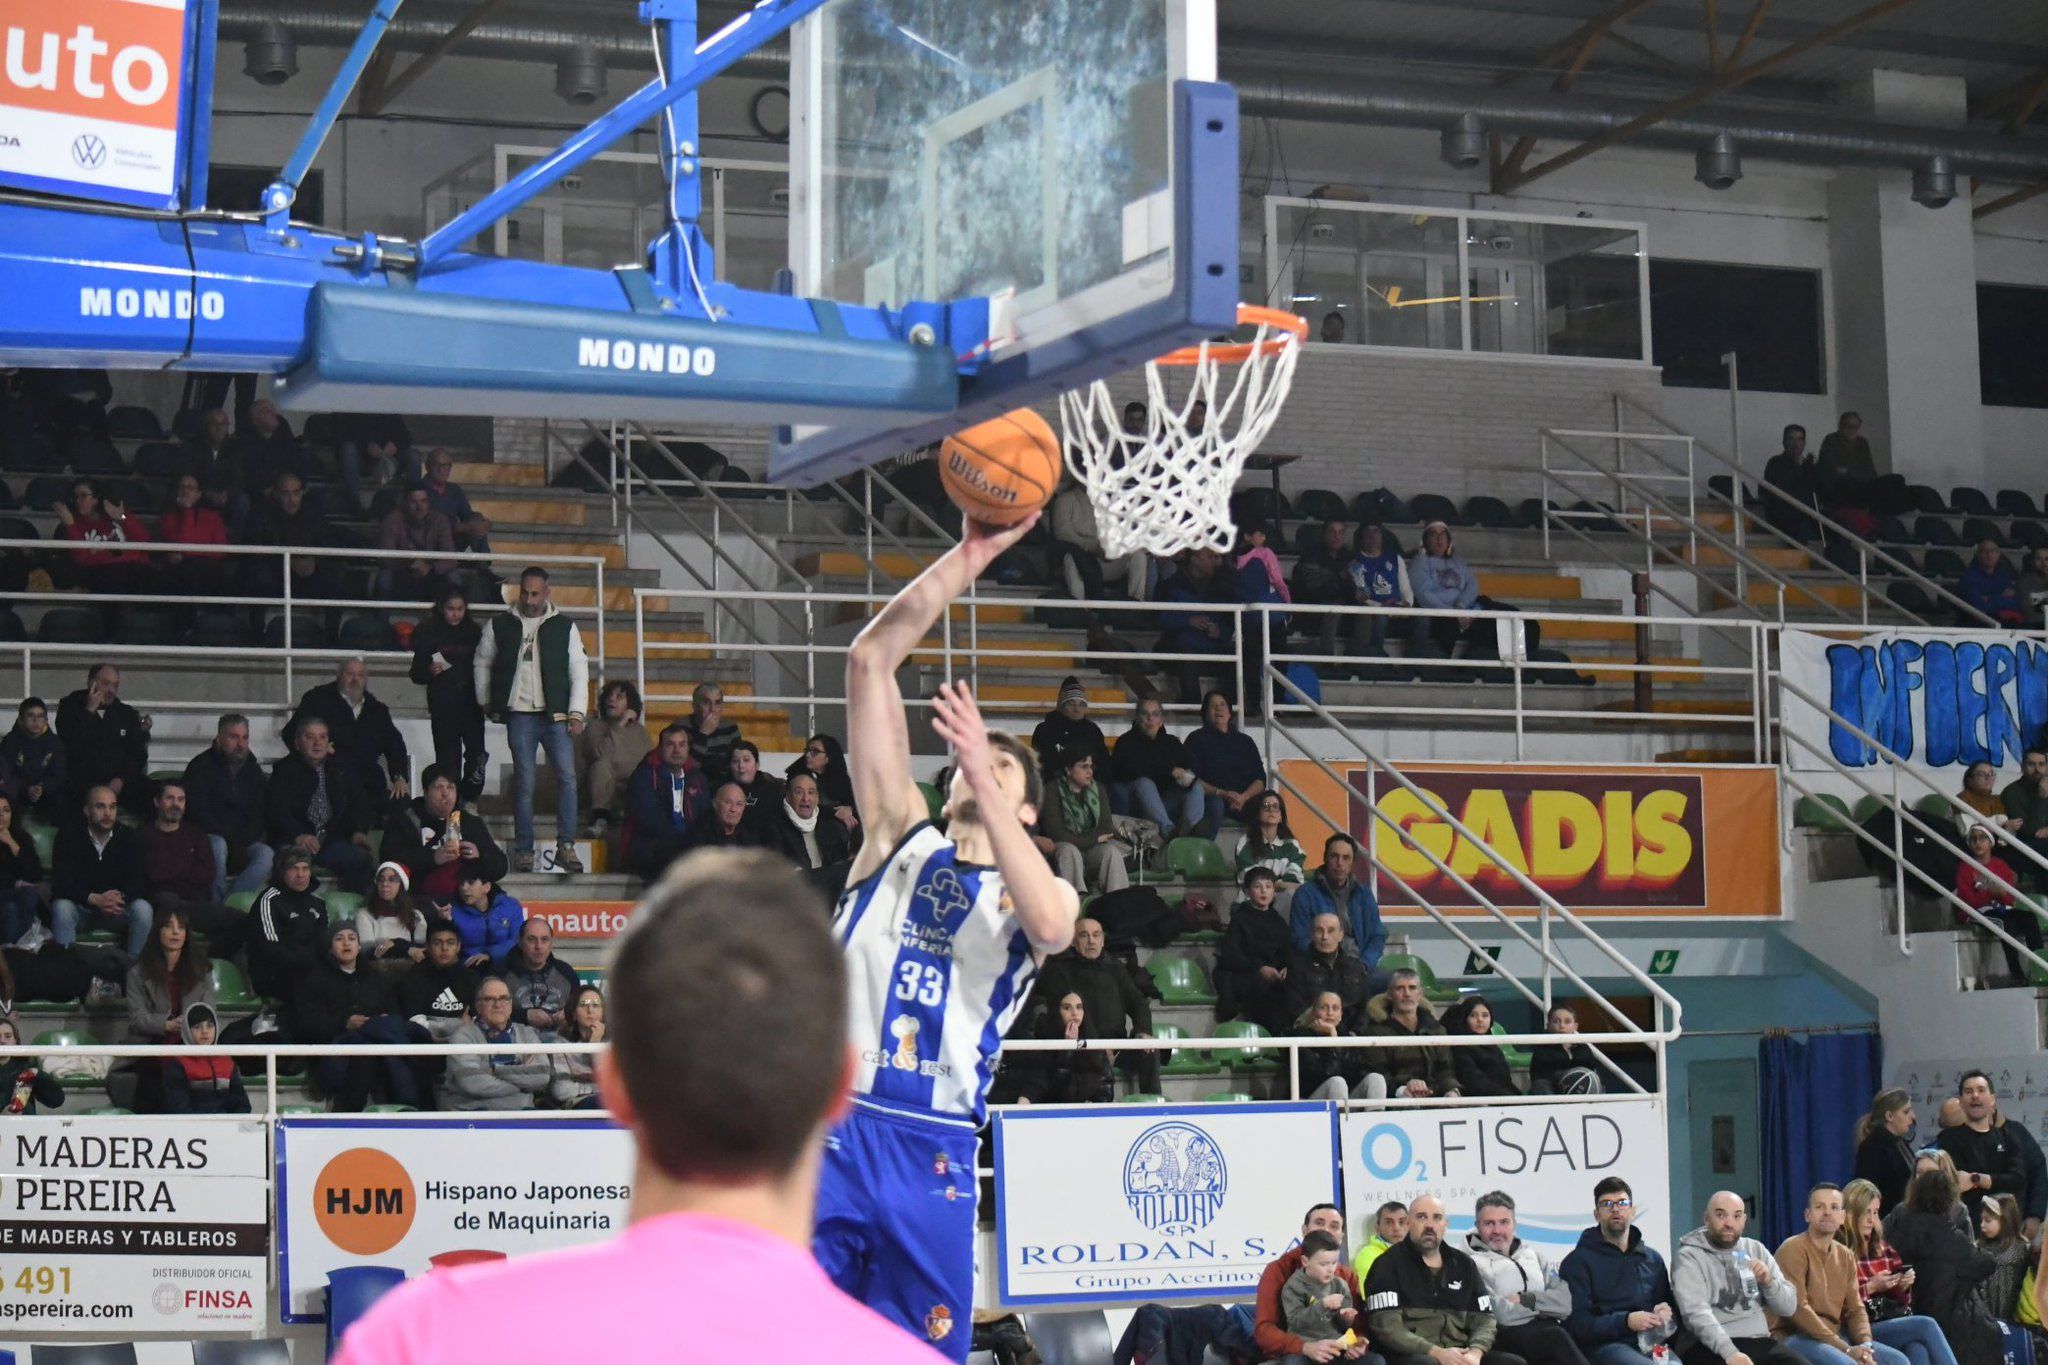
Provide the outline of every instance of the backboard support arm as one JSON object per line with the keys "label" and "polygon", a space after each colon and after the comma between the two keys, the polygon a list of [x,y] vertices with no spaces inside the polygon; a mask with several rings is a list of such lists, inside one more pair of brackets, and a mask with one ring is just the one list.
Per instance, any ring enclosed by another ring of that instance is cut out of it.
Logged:
{"label": "backboard support arm", "polygon": [[404,0],[376,0],[371,12],[282,170],[263,194],[262,203],[266,229],[275,234],[285,231],[299,188],[347,102],[375,54],[380,42]]}

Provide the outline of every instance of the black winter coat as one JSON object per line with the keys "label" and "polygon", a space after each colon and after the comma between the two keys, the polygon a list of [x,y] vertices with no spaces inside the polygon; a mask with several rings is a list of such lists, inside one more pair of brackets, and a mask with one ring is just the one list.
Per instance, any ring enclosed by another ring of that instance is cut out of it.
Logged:
{"label": "black winter coat", "polygon": [[233,852],[265,839],[265,800],[267,779],[260,763],[252,756],[246,758],[237,769],[230,766],[217,747],[210,746],[193,757],[184,772],[188,818],[208,834],[222,837]]}
{"label": "black winter coat", "polygon": [[[281,846],[303,835],[317,835],[308,818],[308,810],[318,780],[313,765],[294,752],[277,761],[268,780],[265,805],[267,841]],[[347,842],[360,828],[360,798],[336,756],[325,761],[330,818],[325,828],[323,843]]]}
{"label": "black winter coat", "polygon": [[311,891],[296,892],[274,883],[260,895],[249,911],[249,925],[245,938],[253,990],[261,996],[283,999],[292,996],[299,981],[319,965],[326,948],[326,911],[324,902]]}
{"label": "black winter coat", "polygon": [[1366,1020],[1365,1010],[1368,998],[1368,975],[1363,962],[1352,954],[1341,951],[1326,958],[1313,952],[1296,951],[1288,958],[1288,994],[1287,1013],[1290,1018],[1299,1017],[1323,992],[1335,992],[1342,1001],[1344,1010],[1341,1031],[1348,1034],[1363,1033]]}
{"label": "black winter coat", "polygon": [[[1505,1055],[1498,1045],[1461,1046],[1450,1050],[1459,1089],[1464,1096],[1509,1096],[1523,1093],[1515,1083]],[[1469,1004],[1462,1002],[1446,1012],[1443,1018],[1446,1033],[1454,1036],[1466,1034]]]}
{"label": "black winter coat", "polygon": [[[477,709],[473,661],[481,638],[481,624],[474,616],[466,615],[460,624],[450,627],[437,609],[421,619],[412,636],[413,655],[409,675],[411,681],[425,687],[430,713],[465,714],[468,709]],[[437,676],[432,670],[432,658],[437,652],[451,665]]]}
{"label": "black winter coat", "polygon": [[1287,969],[1292,955],[1289,919],[1276,910],[1256,911],[1244,900],[1232,909],[1218,952],[1215,980],[1218,994],[1217,1015],[1219,1019],[1245,1017],[1274,1032],[1277,1022],[1284,1023],[1289,994],[1287,981],[1267,982],[1260,976],[1260,968]]}
{"label": "black winter coat", "polygon": [[360,962],[354,971],[345,971],[330,956],[299,979],[291,1007],[293,1035],[306,1043],[332,1041],[346,1031],[348,1017],[358,1014],[371,1017],[392,1012],[393,1004],[392,976]]}
{"label": "black winter coat", "polygon": [[1913,1312],[1935,1319],[1953,1349],[1959,1365],[1999,1365],[2003,1358],[2002,1334],[1978,1289],[1996,1268],[1996,1261],[1959,1233],[1947,1217],[1904,1207],[1887,1223],[1886,1234],[1894,1250],[1916,1274],[1913,1295]]}
{"label": "black winter coat", "polygon": [[56,731],[65,749],[65,764],[71,797],[79,801],[90,787],[119,777],[127,788],[147,779],[149,736],[138,710],[117,699],[95,713],[87,707],[88,690],[80,689],[62,698],[55,717]]}
{"label": "black winter coat", "polygon": [[359,714],[352,711],[336,682],[330,682],[307,690],[282,734],[287,748],[294,748],[297,729],[304,721],[315,719],[325,722],[333,748],[330,762],[337,762],[349,773],[355,788],[373,808],[381,804],[390,780],[401,777],[411,778],[408,750],[386,704],[367,691]]}

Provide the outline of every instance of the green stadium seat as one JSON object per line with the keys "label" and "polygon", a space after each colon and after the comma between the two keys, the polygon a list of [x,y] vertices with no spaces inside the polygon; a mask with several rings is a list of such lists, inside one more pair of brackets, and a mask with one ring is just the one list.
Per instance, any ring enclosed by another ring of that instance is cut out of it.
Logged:
{"label": "green stadium seat", "polygon": [[53,866],[56,830],[53,826],[41,824],[25,824],[25,828],[35,849],[42,866],[47,870]]}
{"label": "green stadium seat", "polygon": [[1888,807],[1889,803],[1886,798],[1873,794],[1866,794],[1857,801],[1852,810],[1852,818],[1857,825],[1863,825],[1880,812]]}
{"label": "green stadium seat", "polygon": [[1851,815],[1847,803],[1842,797],[1832,794],[1825,794],[1818,796],[1801,796],[1794,806],[1794,827],[1829,832],[1847,831],[1851,823]]}
{"label": "green stadium seat", "polygon": [[1219,1049],[1212,1055],[1225,1066],[1243,1069],[1271,1070],[1279,1068],[1280,1062],[1270,1049],[1256,1045],[1256,1040],[1270,1039],[1270,1033],[1259,1025],[1250,1021],[1234,1020],[1215,1025],[1214,1036],[1246,1039],[1247,1046],[1230,1049]]}
{"label": "green stadium seat", "polygon": [[1220,1091],[1210,1093],[1202,1097],[1202,1103],[1251,1103],[1255,1101],[1255,1097],[1248,1092],[1236,1091]]}
{"label": "green stadium seat", "polygon": [[929,818],[935,822],[940,820],[945,801],[944,796],[933,783],[918,781],[917,786],[925,801]]}
{"label": "green stadium seat", "polygon": [[212,964],[212,977],[217,1005],[222,1010],[255,1011],[262,1003],[253,993],[241,968],[231,960],[215,959]]}
{"label": "green stadium seat", "polygon": [[224,902],[227,908],[234,910],[245,912],[252,908],[261,893],[256,891],[236,891],[228,894]]}
{"label": "green stadium seat", "polygon": [[1133,1092],[1118,1097],[1116,1102],[1122,1104],[1164,1104],[1168,1101],[1163,1095],[1145,1092]]}
{"label": "green stadium seat", "polygon": [[1201,965],[1191,959],[1174,957],[1155,956],[1146,964],[1164,1005],[1213,1005],[1217,998]]}
{"label": "green stadium seat", "polygon": [[330,1111],[323,1105],[309,1104],[282,1106],[279,1112],[284,1116],[324,1115]]}
{"label": "green stadium seat", "polygon": [[[38,1047],[81,1046],[92,1044],[95,1040],[81,1031],[73,1029],[56,1029],[39,1032],[31,1041],[31,1045]],[[67,1091],[103,1091],[106,1083],[104,1075],[84,1074],[59,1074],[59,1084]],[[64,1065],[68,1059],[58,1059],[58,1067]]]}
{"label": "green stadium seat", "polygon": [[183,781],[183,770],[178,768],[160,768],[149,770],[148,775],[151,781],[158,783]]}
{"label": "green stadium seat", "polygon": [[1947,797],[1939,793],[1930,793],[1912,802],[1912,810],[1926,819],[1953,822],[1958,812]]}
{"label": "green stadium seat", "polygon": [[1234,882],[1232,867],[1220,848],[1213,840],[1190,837],[1172,839],[1167,848],[1167,863],[1171,872],[1184,880],[1204,882]]}
{"label": "green stadium seat", "polygon": [[416,1106],[400,1103],[368,1104],[363,1112],[374,1113],[408,1113],[419,1112]]}
{"label": "green stadium seat", "polygon": [[[1165,1075],[1211,1074],[1218,1068],[1198,1049],[1181,1049],[1166,1054],[1162,1059],[1161,1072]],[[1152,1033],[1159,1039],[1184,1040],[1189,1036],[1184,1028],[1176,1023],[1155,1023]]]}
{"label": "green stadium seat", "polygon": [[329,925],[353,923],[356,912],[364,905],[365,897],[360,894],[337,890],[323,890],[317,893],[325,903]]}
{"label": "green stadium seat", "polygon": [[1427,962],[1419,957],[1409,954],[1388,953],[1382,956],[1378,970],[1389,973],[1402,969],[1415,971],[1420,979],[1425,999],[1434,1005],[1457,1002],[1462,993],[1454,988],[1441,985]]}
{"label": "green stadium seat", "polygon": [[[1509,1045],[1502,1045],[1501,1049],[1503,1056],[1511,1068],[1525,1068],[1529,1065],[1531,1058],[1527,1049]],[[1497,1036],[1504,1036],[1508,1031],[1502,1023],[1496,1021],[1491,1025],[1490,1033]]]}
{"label": "green stadium seat", "polygon": [[134,1111],[122,1107],[109,1105],[85,1109],[76,1113],[78,1117],[134,1117]]}

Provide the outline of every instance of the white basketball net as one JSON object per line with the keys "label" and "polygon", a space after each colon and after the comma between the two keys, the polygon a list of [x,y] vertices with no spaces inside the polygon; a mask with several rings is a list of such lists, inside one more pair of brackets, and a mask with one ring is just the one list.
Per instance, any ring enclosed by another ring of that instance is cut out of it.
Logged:
{"label": "white basketball net", "polygon": [[[1184,362],[1149,362],[1146,367],[1148,427],[1136,435],[1123,430],[1120,405],[1104,381],[1061,395],[1063,441],[1075,474],[1090,495],[1104,556],[1113,560],[1139,549],[1167,557],[1201,545],[1228,553],[1237,534],[1228,503],[1246,460],[1269,432],[1289,390],[1300,348],[1298,335],[1261,321],[1244,357],[1235,363],[1211,354],[1213,348],[1237,356],[1245,350],[1241,344],[1202,342]],[[1186,368],[1193,378],[1186,395],[1177,402],[1169,395],[1162,369]],[[1197,405],[1206,405],[1206,420],[1198,430],[1193,425]],[[1218,379],[1226,365],[1236,373],[1226,389]]]}

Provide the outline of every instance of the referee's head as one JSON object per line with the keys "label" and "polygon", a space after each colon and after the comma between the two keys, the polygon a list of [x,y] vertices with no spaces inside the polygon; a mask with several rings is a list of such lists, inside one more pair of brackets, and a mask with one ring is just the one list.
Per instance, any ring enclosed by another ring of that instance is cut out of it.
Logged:
{"label": "referee's head", "polygon": [[607,1107],[635,1136],[642,1162],[671,1181],[739,1185],[776,1180],[814,1169],[819,1135],[847,1106],[852,1064],[847,1042],[845,969],[822,900],[788,861],[761,851],[703,850],[684,859],[647,893],[616,945],[608,975],[611,1050],[597,1061],[598,1082]]}

